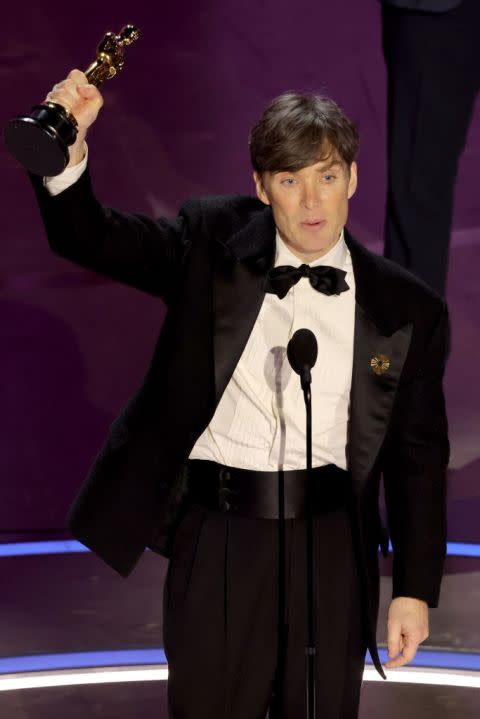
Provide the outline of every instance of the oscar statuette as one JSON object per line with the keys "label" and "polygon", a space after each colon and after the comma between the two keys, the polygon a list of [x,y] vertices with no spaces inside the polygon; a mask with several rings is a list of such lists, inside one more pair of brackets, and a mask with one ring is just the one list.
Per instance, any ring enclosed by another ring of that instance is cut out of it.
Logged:
{"label": "oscar statuette", "polygon": [[[78,123],[68,109],[58,103],[47,100],[33,107],[29,115],[16,117],[9,122],[5,130],[4,137],[7,149],[28,171],[41,176],[54,176],[60,174],[66,167],[70,159],[68,147],[76,141]],[[113,78],[123,66],[125,47],[139,38],[139,31],[134,25],[125,25],[117,36],[114,32],[107,32],[98,46],[95,60],[85,72],[88,82],[99,88],[105,80]]]}

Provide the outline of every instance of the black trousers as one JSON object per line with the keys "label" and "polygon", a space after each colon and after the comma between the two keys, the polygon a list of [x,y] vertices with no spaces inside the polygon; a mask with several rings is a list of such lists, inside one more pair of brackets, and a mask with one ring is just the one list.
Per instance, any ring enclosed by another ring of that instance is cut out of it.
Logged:
{"label": "black trousers", "polygon": [[408,268],[443,296],[446,284],[455,181],[459,157],[464,147],[476,96],[480,85],[480,57],[478,53],[478,36],[480,25],[480,1],[464,0],[456,9],[443,13],[427,13],[386,6],[382,10],[383,32],[383,47],[388,79],[388,187],[385,232],[385,256]]}
{"label": "black trousers", "polygon": [[[285,578],[279,570],[279,520],[248,518],[191,505],[176,530],[164,592],[164,644],[169,666],[168,697],[170,719],[264,719],[270,707],[269,718],[302,719],[306,710],[306,594],[305,519],[292,519],[285,521]],[[317,515],[314,521],[314,550],[316,558],[317,719],[353,719],[357,716],[366,649],[362,619],[359,575],[355,560],[351,524],[347,508],[342,508]],[[285,580],[285,606],[279,610],[279,583]],[[285,641],[278,645],[279,627],[285,626]]]}

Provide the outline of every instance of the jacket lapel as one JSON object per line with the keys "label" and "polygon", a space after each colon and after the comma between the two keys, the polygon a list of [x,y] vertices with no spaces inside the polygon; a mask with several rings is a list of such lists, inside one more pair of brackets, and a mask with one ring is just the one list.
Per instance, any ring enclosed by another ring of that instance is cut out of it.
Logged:
{"label": "jacket lapel", "polygon": [[413,326],[401,313],[401,298],[394,298],[394,288],[388,285],[389,279],[385,274],[385,269],[380,271],[375,256],[354,240],[346,230],[345,239],[351,253],[356,289],[353,369],[350,399],[350,416],[347,449],[347,458],[355,493],[359,495],[371,471],[377,457],[387,430],[398,384],[409,348]]}
{"label": "jacket lapel", "polygon": [[216,238],[221,247],[216,257],[213,285],[215,398],[218,403],[239,360],[260,310],[265,294],[265,275],[273,265],[275,253],[275,226],[270,208],[257,201],[253,204],[254,210],[251,214],[250,219],[240,230],[224,240],[220,237]]}
{"label": "jacket lapel", "polygon": [[397,387],[410,343],[412,324],[409,323],[401,327],[389,336],[385,336],[371,320],[361,306],[357,302],[355,312],[354,354],[350,406],[349,435],[347,447],[348,463],[352,476],[354,489],[359,493],[372,468],[381,446],[387,429]]}

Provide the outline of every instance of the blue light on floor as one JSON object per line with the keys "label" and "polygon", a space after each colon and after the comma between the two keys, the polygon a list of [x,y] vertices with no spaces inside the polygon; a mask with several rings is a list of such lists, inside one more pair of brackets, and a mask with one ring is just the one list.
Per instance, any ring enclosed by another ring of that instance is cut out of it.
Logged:
{"label": "blue light on floor", "polygon": [[[480,671],[480,652],[461,652],[438,650],[425,648],[418,650],[413,661],[407,666],[417,667],[440,668],[445,669],[475,671]],[[385,664],[389,659],[387,648],[379,648],[379,657],[382,664]],[[373,664],[369,652],[366,659],[367,664]]]}
{"label": "blue light on floor", "polygon": [[[0,544],[0,557],[30,556],[37,555],[49,555],[71,553],[88,553],[90,550],[82,544],[74,540],[56,540],[52,541],[24,542]],[[447,552],[448,556],[454,556],[480,558],[480,544],[473,544],[454,542],[449,542],[447,545]],[[388,550],[392,551],[391,543]]]}
{"label": "blue light on floor", "polygon": [[108,651],[84,652],[10,657],[0,658],[0,674],[6,674],[67,669],[132,666],[156,664],[166,664],[166,658],[163,648],[149,649]]}
{"label": "blue light on floor", "polygon": [[88,553],[90,550],[78,541],[74,540],[56,540],[52,541],[23,542],[0,544],[0,557],[27,556],[73,553]]}
{"label": "blue light on floor", "polygon": [[[113,667],[155,665],[166,665],[166,658],[163,648],[147,649],[87,652],[25,656],[10,657],[0,658],[0,675],[39,671],[64,670],[105,667]],[[480,653],[431,650],[427,648],[418,650],[414,660],[408,665],[414,667],[424,667],[471,671],[480,671]],[[386,648],[379,648],[379,654],[382,665],[388,661],[388,653]],[[367,653],[367,664],[372,664],[370,657]]]}
{"label": "blue light on floor", "polygon": [[[480,544],[453,542],[447,542],[447,556],[456,556],[469,557],[480,558]],[[392,545],[393,544],[389,543],[389,552],[392,552]]]}
{"label": "blue light on floor", "polygon": [[447,543],[447,554],[450,556],[476,557],[480,557],[480,544],[466,544],[454,542],[449,542],[451,543]]}

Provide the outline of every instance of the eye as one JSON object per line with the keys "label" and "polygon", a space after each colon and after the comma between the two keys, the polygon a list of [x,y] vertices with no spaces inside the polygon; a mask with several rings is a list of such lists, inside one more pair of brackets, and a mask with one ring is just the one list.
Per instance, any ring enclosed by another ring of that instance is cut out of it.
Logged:
{"label": "eye", "polygon": [[295,181],[294,178],[287,178],[283,180],[282,179],[281,184],[287,186],[291,186],[293,185]]}
{"label": "eye", "polygon": [[328,183],[332,183],[336,176],[334,175],[325,175],[324,178]]}

